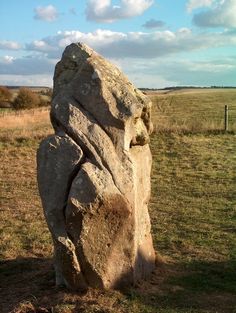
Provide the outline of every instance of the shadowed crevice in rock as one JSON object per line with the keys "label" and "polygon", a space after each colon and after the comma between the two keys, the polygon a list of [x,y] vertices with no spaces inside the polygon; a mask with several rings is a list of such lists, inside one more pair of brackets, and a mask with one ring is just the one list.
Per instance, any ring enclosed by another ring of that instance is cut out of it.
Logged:
{"label": "shadowed crevice in rock", "polygon": [[40,145],[37,156],[38,172],[38,183],[46,220],[53,239],[55,255],[54,260],[57,284],[64,284],[69,288],[74,290],[85,289],[89,286],[99,288],[120,288],[134,284],[139,280],[146,279],[154,268],[155,256],[150,233],[150,221],[147,207],[150,195],[150,183],[151,155],[149,147],[149,135],[152,131],[152,124],[150,118],[151,105],[150,100],[137,90],[117,68],[84,44],[72,44],[65,49],[61,60],[56,66],[54,77],[54,90],[50,116],[56,135],[45,139]]}

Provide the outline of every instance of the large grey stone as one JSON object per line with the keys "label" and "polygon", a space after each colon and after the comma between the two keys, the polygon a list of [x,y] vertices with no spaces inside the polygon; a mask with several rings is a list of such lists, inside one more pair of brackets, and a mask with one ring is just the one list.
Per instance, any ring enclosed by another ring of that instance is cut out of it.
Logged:
{"label": "large grey stone", "polygon": [[62,283],[73,289],[83,289],[89,286],[103,288],[121,288],[148,277],[154,268],[155,257],[150,230],[150,221],[148,211],[148,203],[150,195],[150,183],[151,155],[149,147],[149,134],[153,131],[150,117],[151,101],[134,87],[118,69],[87,46],[79,43],[68,46],[65,50],[61,60],[56,66],[54,77],[54,88],[51,112],[51,119],[56,135],[45,140],[41,145],[38,152],[38,183],[46,218],[53,238],[55,250],[55,266],[58,285]]}

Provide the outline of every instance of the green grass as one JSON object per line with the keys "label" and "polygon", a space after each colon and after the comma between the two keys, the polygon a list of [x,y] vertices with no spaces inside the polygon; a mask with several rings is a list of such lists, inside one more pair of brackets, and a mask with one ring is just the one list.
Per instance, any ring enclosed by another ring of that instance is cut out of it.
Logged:
{"label": "green grass", "polygon": [[209,257],[223,259],[231,254],[236,259],[236,239],[235,235],[236,229],[236,204],[235,181],[236,157],[235,159],[236,143],[235,136],[231,135],[177,135],[173,134],[165,135],[156,134],[153,138],[152,149],[155,161],[153,165],[153,185],[152,212],[157,222],[153,226],[155,241],[159,250],[180,260],[184,257],[189,259],[196,258],[209,259]]}
{"label": "green grass", "polygon": [[[154,243],[158,258],[155,272],[149,282],[144,282],[123,292],[90,290],[85,294],[71,293],[64,289],[55,288],[52,261],[52,246],[50,236],[43,215],[36,182],[36,172],[35,153],[40,140],[33,131],[25,135],[18,133],[11,138],[10,130],[5,130],[4,136],[0,136],[0,191],[0,218],[1,222],[0,233],[1,237],[0,258],[0,291],[1,295],[0,312],[8,312],[14,308],[14,313],[39,312],[73,313],[77,312],[90,313],[236,313],[236,156],[236,137],[233,131],[227,134],[200,129],[195,131],[190,127],[176,130],[176,125],[170,124],[165,128],[163,123],[163,128],[153,134],[151,141],[151,147],[153,155],[152,192],[150,211]],[[175,95],[185,99],[192,98],[202,108],[205,98],[216,101],[217,89],[214,95],[205,92],[204,97],[200,93]],[[37,124],[41,136],[49,133],[50,129],[43,120],[41,127]],[[222,102],[234,98],[229,90],[229,94],[225,93]],[[155,108],[155,124],[158,125],[158,110]],[[183,117],[187,118],[186,110],[183,110]]]}

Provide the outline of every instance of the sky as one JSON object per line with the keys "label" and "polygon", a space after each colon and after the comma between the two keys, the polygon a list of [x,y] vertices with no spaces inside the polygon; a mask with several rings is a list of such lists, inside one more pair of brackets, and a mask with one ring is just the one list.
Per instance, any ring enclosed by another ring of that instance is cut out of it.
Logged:
{"label": "sky", "polygon": [[66,46],[73,42],[83,42],[87,44],[119,67],[137,87],[160,88],[175,86],[236,86],[236,0],[98,0],[40,0],[0,0],[0,85],[23,85],[52,86],[55,64],[60,60],[62,53]]}

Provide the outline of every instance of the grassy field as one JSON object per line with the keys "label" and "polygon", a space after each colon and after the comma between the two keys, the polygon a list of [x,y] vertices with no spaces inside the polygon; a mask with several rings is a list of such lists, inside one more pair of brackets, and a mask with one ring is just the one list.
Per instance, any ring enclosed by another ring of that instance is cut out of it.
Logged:
{"label": "grassy field", "polygon": [[160,93],[157,96],[155,93],[151,95],[153,101],[156,105],[154,111],[155,126],[157,131],[165,131],[163,132],[172,131],[186,133],[193,132],[191,133],[205,132],[219,132],[224,130],[224,117],[225,105],[228,105],[229,109],[229,131],[234,132],[236,131],[236,89],[201,89],[197,90],[189,89],[184,89],[177,91],[168,91]]}
{"label": "grassy field", "polygon": [[[236,100],[236,91],[228,90],[223,92],[216,90],[203,93],[196,91],[153,95],[155,132],[152,136],[151,147],[153,155],[152,192],[150,211],[154,243],[157,254],[157,266],[149,282],[144,282],[124,292],[91,290],[85,294],[71,293],[64,289],[55,288],[52,261],[52,246],[50,236],[44,220],[36,182],[36,172],[35,153],[41,139],[52,132],[47,109],[26,112],[22,115],[6,114],[0,118],[0,203],[0,233],[1,237],[0,258],[0,312],[27,313],[31,312],[46,313],[129,313],[236,313],[236,147],[236,138],[232,122],[230,133],[223,133],[217,124],[213,127],[193,126],[190,113],[197,109],[201,121],[205,116],[205,110],[215,109],[218,113],[226,102],[233,106]],[[183,114],[175,115],[177,111]],[[185,125],[180,120],[185,119]]]}

